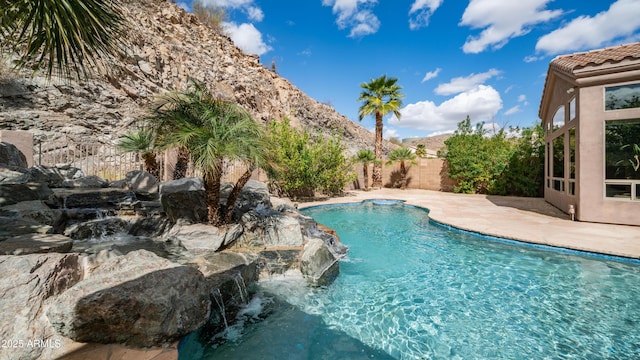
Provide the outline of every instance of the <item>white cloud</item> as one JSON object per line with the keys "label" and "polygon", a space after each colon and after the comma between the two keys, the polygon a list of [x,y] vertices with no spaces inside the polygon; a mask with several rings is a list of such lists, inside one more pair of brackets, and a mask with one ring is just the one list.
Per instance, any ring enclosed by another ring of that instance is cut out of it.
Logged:
{"label": "white cloud", "polygon": [[202,3],[206,6],[213,6],[217,8],[221,8],[238,9],[246,13],[248,17],[251,21],[259,22],[263,20],[264,14],[262,10],[258,7],[254,5],[254,0],[203,0]]}
{"label": "white cloud", "polygon": [[407,105],[400,110],[402,116],[400,120],[396,119],[393,115],[389,120],[389,124],[393,126],[435,132],[450,131],[457,128],[457,123],[464,120],[468,114],[473,122],[490,121],[502,107],[502,100],[499,93],[492,86],[479,85],[460,94],[438,105],[431,101],[426,100]]}
{"label": "white cloud", "polygon": [[371,12],[370,8],[377,3],[377,0],[323,0],[321,5],[332,7],[332,12],[337,15],[336,23],[340,29],[351,28],[349,37],[360,37],[375,33],[377,32],[380,26],[380,22],[376,15]]}
{"label": "white cloud", "polygon": [[435,89],[435,93],[441,95],[450,95],[467,91],[474,88],[483,83],[487,80],[498,75],[502,72],[496,69],[495,69],[491,69],[486,72],[477,74],[473,73],[465,77],[457,77],[452,79],[449,83],[441,84]]}
{"label": "white cloud", "polygon": [[433,71],[427,72],[421,82],[423,83],[438,76],[442,69],[440,68],[438,68]]}
{"label": "white cloud", "polygon": [[399,138],[399,135],[397,129],[391,128],[390,126],[386,126],[383,131],[383,138],[386,139],[395,138]]}
{"label": "white cloud", "polygon": [[546,5],[552,0],[521,0],[515,1],[493,0],[471,0],[463,15],[459,25],[465,25],[475,29],[484,29],[479,36],[469,36],[463,46],[464,53],[479,53],[489,48],[498,49],[505,45],[510,39],[524,35],[529,32],[533,25],[549,21],[563,14],[563,10],[545,10]]}
{"label": "white cloud", "polygon": [[251,7],[247,7],[246,11],[247,11],[249,19],[258,22],[262,21],[264,19],[264,15],[263,11],[259,8],[258,7],[250,6]]}
{"label": "white cloud", "polygon": [[579,16],[564,26],[540,38],[536,45],[536,51],[552,55],[578,50],[595,48],[610,44],[616,40],[623,40],[628,37],[632,37],[634,33],[640,29],[640,0],[618,0],[612,4],[608,10],[599,13],[592,17],[588,16]]}
{"label": "white cloud", "polygon": [[439,7],[442,4],[443,0],[415,0],[410,9],[409,14],[409,25],[411,30],[415,30],[424,27],[428,26],[430,17]]}
{"label": "white cloud", "polygon": [[518,96],[518,102],[524,103],[526,106],[528,103],[526,95],[522,94]]}
{"label": "white cloud", "polygon": [[521,112],[523,110],[521,110],[519,105],[517,105],[513,107],[507,110],[506,110],[504,114],[508,116]]}
{"label": "white cloud", "polygon": [[236,45],[246,53],[249,54],[261,55],[273,49],[265,43],[262,38],[262,34],[255,28],[253,24],[246,23],[238,24],[231,22],[223,22],[223,27]]}

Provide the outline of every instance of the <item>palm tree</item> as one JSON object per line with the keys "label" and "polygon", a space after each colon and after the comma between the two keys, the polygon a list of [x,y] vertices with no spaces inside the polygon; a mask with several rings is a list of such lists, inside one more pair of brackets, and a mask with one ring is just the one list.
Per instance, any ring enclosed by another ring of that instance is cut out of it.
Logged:
{"label": "palm tree", "polygon": [[35,64],[37,69],[47,67],[46,76],[50,78],[55,70],[57,76],[69,78],[74,73],[78,78],[87,77],[92,67],[102,64],[104,60],[117,53],[125,37],[125,20],[117,0],[0,0],[0,46],[7,47],[18,55],[17,67],[24,67],[29,64]]}
{"label": "palm tree", "polygon": [[408,167],[405,164],[406,161],[410,161],[410,164],[415,164],[415,160],[416,156],[409,148],[404,147],[393,150],[389,155],[389,158],[387,162],[387,166],[391,164],[395,161],[399,161],[400,163],[401,186],[401,190],[405,190],[407,181],[406,176],[408,171]]}
{"label": "palm tree", "polygon": [[[259,162],[263,136],[262,129],[245,110],[233,103],[223,100],[213,98],[203,84],[194,82],[189,90],[179,93],[171,93],[161,98],[160,102],[153,107],[154,115],[150,119],[158,130],[158,143],[163,147],[177,146],[188,150],[194,162],[194,166],[202,170],[205,190],[205,200],[207,204],[209,224],[221,225],[226,217],[222,218],[220,211],[220,192],[224,160],[241,161],[250,165],[252,170]],[[232,211],[237,195],[230,196],[226,205],[228,211]],[[236,185],[238,193],[248,178],[244,175]]]}
{"label": "palm tree", "polygon": [[381,163],[374,163],[372,179],[374,188],[382,188],[382,170],[381,166],[383,133],[383,117],[387,114],[391,112],[400,120],[401,115],[399,110],[402,105],[401,99],[404,95],[400,92],[401,88],[397,83],[397,78],[387,78],[385,74],[380,77],[372,80],[368,83],[361,84],[362,91],[357,101],[363,102],[359,110],[359,120],[361,121],[366,116],[371,115],[375,115],[375,157]]}
{"label": "palm tree", "polygon": [[421,158],[426,158],[427,154],[426,147],[426,145],[421,143],[416,145],[416,151],[415,153],[416,155],[417,156]]}
{"label": "palm tree", "polygon": [[363,149],[358,152],[355,157],[355,161],[363,164],[364,189],[369,190],[368,171],[369,164],[376,163],[377,161],[375,155],[371,150],[367,149]]}
{"label": "palm tree", "polygon": [[160,181],[160,169],[156,157],[154,148],[155,134],[152,130],[144,128],[129,132],[123,135],[117,147],[127,152],[139,152],[144,161],[144,167],[146,171],[155,177]]}

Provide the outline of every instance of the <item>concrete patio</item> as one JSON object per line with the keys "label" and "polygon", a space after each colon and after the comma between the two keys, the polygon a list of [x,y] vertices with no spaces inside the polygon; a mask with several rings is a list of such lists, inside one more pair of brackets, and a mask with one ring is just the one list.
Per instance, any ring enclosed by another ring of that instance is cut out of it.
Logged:
{"label": "concrete patio", "polygon": [[539,244],[630,258],[640,259],[640,214],[638,214],[638,226],[617,225],[571,221],[569,216],[546,202],[541,198],[529,198],[457,194],[425,190],[410,190],[386,189],[369,191],[351,191],[343,197],[329,199],[325,201],[317,201],[300,203],[300,208],[317,205],[353,202],[357,202],[367,199],[395,199],[406,200],[407,204],[423,207],[430,210],[429,217],[436,221],[461,229],[498,237]]}

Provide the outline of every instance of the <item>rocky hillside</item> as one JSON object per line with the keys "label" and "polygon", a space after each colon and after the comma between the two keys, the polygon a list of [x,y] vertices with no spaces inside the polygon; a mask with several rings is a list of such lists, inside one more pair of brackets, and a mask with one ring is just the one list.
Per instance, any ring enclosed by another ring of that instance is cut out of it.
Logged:
{"label": "rocky hillside", "polygon": [[123,2],[131,28],[126,54],[109,66],[109,72],[100,72],[92,79],[85,81],[58,82],[37,76],[30,77],[30,71],[16,74],[0,70],[0,129],[31,131],[38,137],[50,140],[70,140],[87,142],[114,143],[122,133],[136,126],[155,95],[168,91],[185,89],[190,78],[204,82],[215,95],[235,101],[248,110],[258,122],[266,122],[288,116],[294,125],[322,131],[341,128],[351,153],[365,147],[372,147],[373,135],[331,108],[309,97],[289,82],[263,66],[257,57],[247,55],[237,48],[230,39],[201,24],[197,18],[166,0],[128,0]]}

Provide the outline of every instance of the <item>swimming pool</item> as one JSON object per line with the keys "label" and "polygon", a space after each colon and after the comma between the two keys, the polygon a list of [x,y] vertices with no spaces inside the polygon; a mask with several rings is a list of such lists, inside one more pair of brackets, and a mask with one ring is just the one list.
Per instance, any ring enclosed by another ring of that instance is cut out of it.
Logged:
{"label": "swimming pool", "polygon": [[197,346],[192,343],[189,351],[180,351],[182,359],[373,359],[544,359],[627,359],[640,357],[640,267],[637,263],[552,251],[509,243],[455,231],[430,223],[424,210],[399,204],[369,203],[309,208],[302,211],[337,231],[350,250],[348,258],[340,264],[340,275],[332,285],[321,288],[309,288],[296,279],[266,281],[240,320],[240,325],[228,332],[229,341],[219,346]]}

